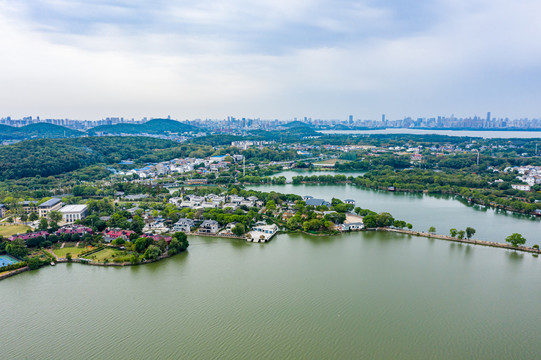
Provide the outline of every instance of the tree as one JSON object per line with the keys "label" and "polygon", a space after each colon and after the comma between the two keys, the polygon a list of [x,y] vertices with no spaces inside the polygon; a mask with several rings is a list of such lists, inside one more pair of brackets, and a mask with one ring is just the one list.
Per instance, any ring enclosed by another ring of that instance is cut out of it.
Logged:
{"label": "tree", "polygon": [[24,240],[20,239],[16,239],[7,244],[5,249],[7,253],[18,258],[23,258],[28,254],[28,250],[26,247]]}
{"label": "tree", "polygon": [[512,246],[516,247],[520,245],[524,245],[526,241],[526,240],[521,234],[517,233],[513,233],[513,234],[509,236],[506,238],[506,242],[510,243]]}
{"label": "tree", "polygon": [[28,218],[30,221],[34,221],[38,220],[39,217],[38,216],[35,212],[31,212]]}
{"label": "tree", "polygon": [[71,253],[67,252],[69,253],[66,253],[66,258],[68,262],[71,262],[72,261],[72,257]]}
{"label": "tree", "polygon": [[169,246],[169,250],[174,249],[175,253],[181,252],[186,250],[188,248],[189,244],[186,234],[182,232],[177,232],[173,234],[173,238]]}
{"label": "tree", "polygon": [[57,223],[62,220],[62,213],[59,211],[50,211],[48,215],[49,219],[54,222]]}
{"label": "tree", "polygon": [[48,226],[48,222],[46,218],[41,218],[39,223],[38,228],[40,230],[47,230]]}
{"label": "tree", "polygon": [[276,209],[275,201],[274,200],[270,200],[266,203],[266,207],[268,210],[275,211]]}
{"label": "tree", "polygon": [[155,260],[160,256],[162,252],[160,248],[158,246],[154,245],[149,245],[144,254],[144,258],[146,259],[150,259]]}
{"label": "tree", "polygon": [[428,233],[435,233],[436,232],[436,228],[433,226],[431,226],[428,231],[430,232]]}
{"label": "tree", "polygon": [[466,235],[469,240],[476,232],[476,230],[475,229],[471,227],[467,227],[465,231],[466,231]]}
{"label": "tree", "polygon": [[451,228],[450,231],[450,236],[452,237],[456,237],[456,236],[458,232],[456,228]]}
{"label": "tree", "polygon": [[465,235],[465,231],[464,230],[460,230],[459,232],[458,230],[458,239],[463,239]]}
{"label": "tree", "polygon": [[238,223],[233,227],[232,231],[234,235],[239,236],[239,237],[244,235],[246,231],[245,227],[242,223]]}
{"label": "tree", "polygon": [[392,226],[394,219],[390,213],[386,212],[381,212],[383,213],[378,214],[376,218],[377,226],[380,227],[385,227]]}
{"label": "tree", "polygon": [[135,251],[139,252],[137,253],[142,253],[153,243],[153,239],[146,237],[139,237],[135,242]]}
{"label": "tree", "polygon": [[135,215],[132,219],[132,221],[130,227],[131,230],[139,234],[141,234],[143,229],[145,225],[144,220],[139,215]]}
{"label": "tree", "polygon": [[28,215],[25,213],[20,216],[20,220],[23,222],[26,222],[28,219]]}
{"label": "tree", "polygon": [[41,265],[41,260],[37,257],[31,257],[28,261],[28,266],[30,270],[34,270],[39,268]]}
{"label": "tree", "polygon": [[411,223],[407,223],[406,226],[410,231],[413,227]]}

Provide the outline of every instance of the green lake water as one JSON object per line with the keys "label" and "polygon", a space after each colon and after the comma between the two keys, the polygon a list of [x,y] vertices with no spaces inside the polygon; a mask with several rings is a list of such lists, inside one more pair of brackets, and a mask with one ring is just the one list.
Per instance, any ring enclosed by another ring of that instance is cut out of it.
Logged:
{"label": "green lake water", "polygon": [[77,264],[61,264],[22,274],[0,282],[1,325],[0,358],[11,359],[371,359],[530,359],[538,358],[540,338],[538,305],[541,294],[540,260],[530,255],[499,249],[478,247],[389,233],[361,232],[332,237],[315,237],[297,234],[279,235],[268,244],[252,244],[237,240],[191,237],[189,252],[154,264],[123,268],[99,267]]}
{"label": "green lake water", "polygon": [[[527,240],[526,245],[541,244],[541,217],[528,216],[505,211],[492,209],[459,201],[453,197],[442,195],[437,196],[412,193],[382,191],[366,189],[350,184],[321,185],[315,184],[288,184],[284,185],[266,185],[250,186],[251,189],[268,192],[272,191],[297,194],[302,196],[309,195],[330,201],[334,197],[342,200],[349,199],[355,200],[357,206],[379,212],[388,211],[396,218],[412,223],[414,230],[427,231],[433,225],[439,234],[449,234],[449,228],[455,228],[461,231],[470,226],[476,229],[474,238],[488,241],[505,242],[505,238],[515,232],[521,233]],[[283,172],[284,176],[291,176],[291,171]],[[329,172],[329,174],[338,174],[338,172]],[[273,176],[282,176],[281,172]]]}
{"label": "green lake water", "polygon": [[[0,281],[0,359],[409,359],[533,359],[539,357],[540,330],[539,300],[541,296],[541,260],[529,254],[384,232],[359,232],[330,237],[319,237],[300,234],[279,234],[268,244],[253,244],[238,240],[190,236],[189,252],[152,264],[125,268],[64,264],[25,273]],[[347,185],[326,186],[290,185],[257,188],[328,198],[353,198],[362,206],[378,211],[387,210],[423,229],[433,225],[439,228],[475,226],[481,239],[497,240],[512,232],[520,232],[533,239],[541,228],[540,223],[523,217],[477,210],[452,199],[363,190]]]}

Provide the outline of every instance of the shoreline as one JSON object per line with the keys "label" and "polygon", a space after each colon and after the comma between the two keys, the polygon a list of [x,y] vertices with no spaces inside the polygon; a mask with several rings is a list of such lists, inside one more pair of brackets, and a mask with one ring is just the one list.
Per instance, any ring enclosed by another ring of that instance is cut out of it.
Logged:
{"label": "shoreline", "polygon": [[445,235],[434,234],[422,232],[418,232],[411,230],[398,229],[388,228],[376,228],[374,229],[368,229],[365,231],[381,231],[399,233],[421,237],[439,239],[437,240],[442,240],[483,246],[500,248],[531,253],[536,254],[540,254],[541,250],[535,249],[530,247],[520,246],[516,247],[506,243],[495,242],[482,240],[470,239],[461,239]]}
{"label": "shoreline", "polygon": [[[413,236],[461,243],[519,251],[537,255],[541,253],[541,250],[523,246],[519,246],[515,247],[510,244],[482,240],[470,239],[462,239],[456,238],[446,235],[435,234],[410,230],[387,228],[373,228],[360,230],[360,232],[369,231],[378,231],[396,233]],[[176,255],[165,254],[154,260],[144,260],[138,263],[126,262],[117,263],[113,262],[103,263],[105,262],[93,262],[86,259],[79,258],[75,258],[69,261],[65,258],[59,258],[54,255],[56,259],[55,263],[76,263],[93,266],[102,266],[107,267],[111,266],[118,267],[143,265],[163,260]],[[358,231],[341,232],[333,234],[323,233],[315,234],[303,231],[278,231],[275,235],[294,233],[298,233],[304,235],[320,237],[325,236],[335,236]],[[241,240],[247,241],[244,237],[207,234],[189,233],[188,236],[199,236],[219,238]],[[30,270],[28,266],[8,272],[4,274],[0,275],[0,281]],[[50,253],[54,253],[48,249],[44,250]]]}

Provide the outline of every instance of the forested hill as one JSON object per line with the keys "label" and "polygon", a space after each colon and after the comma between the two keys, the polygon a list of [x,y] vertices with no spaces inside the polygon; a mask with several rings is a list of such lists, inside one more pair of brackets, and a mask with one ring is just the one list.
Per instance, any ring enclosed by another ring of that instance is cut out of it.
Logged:
{"label": "forested hill", "polygon": [[0,125],[0,140],[19,140],[35,138],[52,138],[75,137],[83,135],[82,132],[70,129],[62,126],[45,123],[37,123],[19,127],[15,127],[4,125]]}
{"label": "forested hill", "polygon": [[98,163],[111,164],[117,163],[123,159],[130,159],[141,162],[152,162],[166,160],[178,155],[178,144],[172,141],[145,137],[82,137],[70,139],[46,139],[22,141],[13,145],[0,147],[0,181],[8,179],[16,179],[39,175],[43,177],[65,173]]}
{"label": "forested hill", "polygon": [[173,120],[163,119],[154,119],[142,124],[127,124],[105,125],[95,127],[88,130],[87,133],[91,135],[99,133],[112,134],[130,134],[139,135],[143,134],[164,135],[171,133],[175,133],[179,134],[196,130],[196,127]]}

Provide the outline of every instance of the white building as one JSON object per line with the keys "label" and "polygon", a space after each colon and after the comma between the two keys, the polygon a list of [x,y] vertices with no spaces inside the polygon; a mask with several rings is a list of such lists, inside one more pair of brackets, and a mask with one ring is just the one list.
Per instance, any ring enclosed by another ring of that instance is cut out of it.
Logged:
{"label": "white building", "polygon": [[263,223],[259,222],[251,229],[253,230],[248,233],[247,240],[249,242],[266,242],[270,240],[277,232],[278,228],[276,224],[267,225]]}
{"label": "white building", "polygon": [[514,189],[524,191],[530,191],[531,189],[530,185],[524,184],[513,184],[511,185],[512,189]]}
{"label": "white building", "polygon": [[63,221],[67,223],[72,223],[78,220],[85,218],[87,214],[87,205],[66,205],[59,210],[62,214]]}

